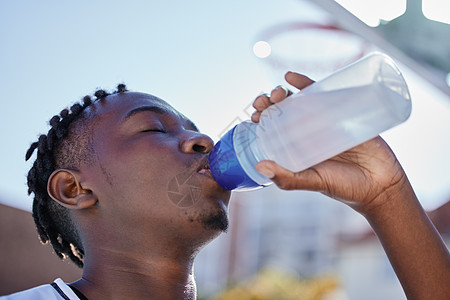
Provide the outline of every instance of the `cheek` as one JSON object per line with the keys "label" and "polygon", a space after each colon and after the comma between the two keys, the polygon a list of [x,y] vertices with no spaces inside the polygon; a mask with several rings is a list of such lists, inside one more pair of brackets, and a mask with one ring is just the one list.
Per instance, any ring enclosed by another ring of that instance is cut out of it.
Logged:
{"label": "cheek", "polygon": [[115,196],[129,197],[133,198],[138,197],[161,196],[166,195],[167,185],[170,180],[177,174],[177,170],[185,168],[180,158],[177,149],[177,145],[168,144],[160,145],[156,145],[148,143],[129,143],[122,147],[108,147],[108,149],[114,149],[114,151],[104,151],[100,156],[99,160],[105,176],[109,181],[112,190]]}
{"label": "cheek", "polygon": [[166,189],[167,184],[174,174],[173,170],[176,169],[176,160],[172,157],[165,155],[158,155],[156,153],[146,156],[135,156],[131,159],[127,159],[119,160],[110,165],[110,169],[113,176],[113,181],[126,191],[141,194],[151,193],[156,194]]}
{"label": "cheek", "polygon": [[170,170],[175,168],[175,160],[169,157],[152,155],[152,156],[140,157],[136,155],[131,159],[121,159],[108,163],[105,169],[109,174],[110,182],[107,187],[108,191],[106,196],[108,200],[105,208],[109,213],[114,215],[114,217],[119,224],[128,224],[130,226],[135,226],[144,222],[152,222],[159,219],[159,214],[164,214],[163,209],[168,208],[167,201],[167,186],[170,179],[173,176]]}

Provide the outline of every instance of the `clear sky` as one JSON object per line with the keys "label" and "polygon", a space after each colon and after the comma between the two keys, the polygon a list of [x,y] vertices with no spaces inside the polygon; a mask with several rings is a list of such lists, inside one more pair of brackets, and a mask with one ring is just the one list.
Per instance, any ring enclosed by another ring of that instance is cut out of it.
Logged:
{"label": "clear sky", "polygon": [[[252,49],[260,34],[266,28],[284,22],[315,20],[319,21],[325,18],[324,14],[313,9],[306,3],[294,0],[164,1],[86,1],[17,0],[0,2],[0,76],[1,96],[0,123],[1,133],[0,162],[0,198],[16,201],[24,208],[32,202],[26,195],[25,175],[31,163],[24,163],[24,153],[41,132],[46,133],[48,120],[66,106],[93,92],[98,87],[112,90],[119,82],[125,82],[131,90],[151,93],[164,99],[193,120],[201,130],[216,140],[233,120],[246,118],[247,108],[255,96],[283,82],[282,75],[270,69],[263,59],[255,57]],[[423,201],[431,206],[450,197],[450,166],[448,155],[450,148],[450,109],[448,103],[439,99],[442,95],[430,94],[425,83],[416,87],[415,76],[411,74],[410,79],[418,98],[410,121],[387,135]]]}

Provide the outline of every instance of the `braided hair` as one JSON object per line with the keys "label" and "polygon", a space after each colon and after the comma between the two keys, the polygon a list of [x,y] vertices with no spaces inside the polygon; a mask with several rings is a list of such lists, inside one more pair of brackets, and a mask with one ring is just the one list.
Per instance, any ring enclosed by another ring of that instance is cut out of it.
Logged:
{"label": "braided hair", "polygon": [[114,92],[109,93],[104,90],[97,90],[94,94],[95,98],[86,95],[81,102],[63,110],[59,114],[52,117],[49,122],[51,127],[47,134],[40,135],[37,142],[32,143],[24,158],[28,161],[37,148],[37,156],[27,176],[28,194],[34,193],[32,213],[39,237],[42,243],[51,243],[56,255],[64,260],[68,256],[78,267],[83,267],[84,255],[84,249],[77,229],[71,217],[69,210],[50,198],[47,191],[47,183],[50,176],[54,171],[60,168],[76,168],[82,164],[91,162],[93,155],[92,138],[87,127],[93,117],[83,113],[85,109],[93,103],[108,96],[108,95],[127,92],[125,84],[119,84]]}

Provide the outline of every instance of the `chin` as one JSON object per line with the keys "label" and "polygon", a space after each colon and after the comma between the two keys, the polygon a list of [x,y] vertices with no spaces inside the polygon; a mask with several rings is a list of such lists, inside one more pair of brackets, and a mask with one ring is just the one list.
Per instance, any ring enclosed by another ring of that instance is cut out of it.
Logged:
{"label": "chin", "polygon": [[202,227],[207,231],[222,233],[227,231],[229,226],[229,220],[227,211],[224,209],[220,209],[215,212],[203,213],[205,214],[200,214],[198,220]]}
{"label": "chin", "polygon": [[[186,231],[183,237],[189,241],[188,246],[192,249],[194,253],[197,253],[216,238],[222,233],[227,231],[229,224],[229,220],[227,210],[224,204],[220,205],[215,205],[214,207],[208,206],[208,208],[203,207],[203,209],[197,208],[195,211],[188,214],[184,214],[184,218],[188,217],[187,221],[189,225],[184,228]],[[207,201],[213,201],[210,199],[201,199]]]}
{"label": "chin", "polygon": [[203,198],[201,202],[209,208],[207,209],[203,209],[199,215],[198,220],[205,230],[219,232],[219,233],[227,231],[229,225],[228,210],[228,206],[230,198],[231,192],[222,188],[214,180],[214,184],[204,185],[202,187],[202,194]]}

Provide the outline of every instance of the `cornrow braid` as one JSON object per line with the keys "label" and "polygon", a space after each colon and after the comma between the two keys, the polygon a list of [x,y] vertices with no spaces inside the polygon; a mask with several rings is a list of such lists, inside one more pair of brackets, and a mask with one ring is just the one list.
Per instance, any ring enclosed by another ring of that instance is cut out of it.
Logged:
{"label": "cornrow braid", "polygon": [[[63,259],[69,257],[78,267],[83,267],[84,255],[84,250],[77,231],[70,216],[69,210],[51,199],[47,191],[47,183],[50,176],[56,169],[63,167],[74,167],[73,165],[67,166],[61,166],[61,164],[73,164],[73,160],[78,158],[71,157],[70,149],[62,149],[66,146],[66,140],[70,138],[70,133],[73,128],[75,123],[83,118],[83,111],[93,103],[112,94],[123,93],[127,92],[125,84],[119,84],[114,92],[110,93],[104,90],[98,90],[94,93],[95,99],[90,96],[85,96],[80,103],[75,103],[69,108],[62,110],[59,115],[55,115],[50,119],[49,124],[51,127],[46,135],[40,135],[37,142],[32,143],[25,156],[25,160],[28,161],[37,148],[37,157],[27,175],[28,194],[34,193],[34,197],[32,213],[39,237],[42,243],[50,242],[57,256]],[[67,152],[67,158],[60,152]],[[86,151],[85,148],[80,151]]]}

